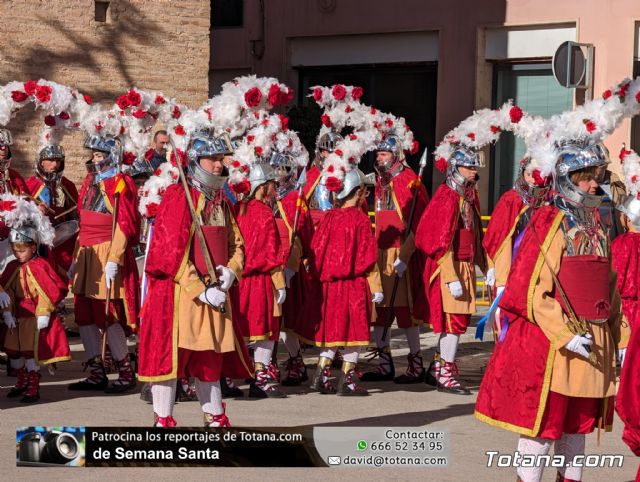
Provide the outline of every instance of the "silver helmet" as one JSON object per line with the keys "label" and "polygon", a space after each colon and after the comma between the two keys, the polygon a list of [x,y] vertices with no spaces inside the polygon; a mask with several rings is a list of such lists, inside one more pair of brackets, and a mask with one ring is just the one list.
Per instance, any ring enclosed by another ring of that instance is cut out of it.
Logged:
{"label": "silver helmet", "polygon": [[532,160],[528,157],[521,162],[519,173],[519,177],[515,180],[514,188],[524,203],[533,208],[538,208],[548,200],[551,187],[551,182],[544,186],[540,186],[533,184],[531,184],[525,180],[524,175],[527,167]]}
{"label": "silver helmet", "polygon": [[470,181],[458,171],[458,167],[479,168],[485,167],[484,157],[482,153],[463,145],[459,145],[451,155],[448,161],[448,165],[446,175],[446,181],[447,185],[458,192],[459,194],[464,195],[466,189],[474,185],[474,183]]}
{"label": "silver helmet", "polygon": [[95,162],[90,158],[86,163],[87,171],[91,174],[97,174],[104,173],[113,168],[117,167],[120,161],[121,154],[120,149],[120,142],[115,138],[111,136],[106,136],[90,135],[85,138],[84,147],[87,149],[104,153],[105,155],[103,161]]}
{"label": "silver helmet", "polygon": [[7,148],[7,158],[1,161],[0,162],[0,170],[4,172],[8,169],[10,164],[12,155],[10,146],[13,144],[13,140],[12,135],[10,130],[4,128],[0,128],[0,146],[3,146]]}
{"label": "silver helmet", "polygon": [[210,158],[231,154],[233,151],[228,137],[214,137],[212,132],[208,130],[201,130],[195,134],[191,141],[187,150],[187,177],[192,185],[209,199],[213,198],[216,192],[223,188],[228,176],[212,174],[201,167],[200,162],[201,157]]}
{"label": "silver helmet", "polygon": [[363,186],[372,184],[371,177],[367,177],[359,168],[353,168],[345,174],[342,185],[342,189],[336,194],[335,198],[338,200],[342,200],[348,197],[355,190]]}
{"label": "silver helmet", "polygon": [[251,187],[250,190],[249,196],[253,196],[258,187],[270,181],[276,181],[277,177],[276,172],[269,162],[257,162],[251,166],[248,178]]}
{"label": "silver helmet", "polygon": [[638,229],[640,229],[640,200],[637,195],[627,195],[627,196],[623,203],[617,205],[616,208],[627,216],[632,224]]}
{"label": "silver helmet", "polygon": [[594,208],[599,206],[603,196],[599,194],[590,194],[579,189],[571,180],[571,174],[576,171],[591,167],[597,167],[605,165],[609,162],[608,157],[608,153],[602,144],[595,144],[587,140],[569,140],[557,146],[560,152],[556,166],[556,175],[555,188],[561,198],[576,205],[581,207]]}
{"label": "silver helmet", "polygon": [[277,190],[278,198],[282,199],[289,193],[295,189],[296,181],[296,170],[294,164],[292,154],[285,152],[274,152],[271,157],[269,162],[275,173],[275,179],[277,183]]}
{"label": "silver helmet", "polygon": [[35,224],[28,222],[30,223],[25,223],[18,227],[11,227],[9,235],[9,242],[19,244],[32,244],[30,243],[38,244],[39,240],[38,230]]}
{"label": "silver helmet", "polygon": [[391,159],[383,163],[378,163],[377,160],[374,164],[376,171],[381,174],[385,174],[397,175],[403,168],[403,152],[398,137],[394,135],[389,135],[384,140],[377,144],[376,151],[383,151],[390,152],[392,155]]}
{"label": "silver helmet", "polygon": [[317,167],[322,168],[323,162],[323,158],[320,151],[326,151],[330,153],[333,153],[336,147],[336,144],[344,139],[342,135],[335,131],[330,131],[326,133],[321,135],[320,135],[317,141],[315,155],[315,163]]}
{"label": "silver helmet", "polygon": [[[61,145],[48,145],[40,150],[36,159],[35,170],[39,177],[47,181],[56,181],[60,179],[65,166],[65,152]],[[42,167],[42,160],[60,159],[61,161],[57,170],[53,172],[46,172]]]}

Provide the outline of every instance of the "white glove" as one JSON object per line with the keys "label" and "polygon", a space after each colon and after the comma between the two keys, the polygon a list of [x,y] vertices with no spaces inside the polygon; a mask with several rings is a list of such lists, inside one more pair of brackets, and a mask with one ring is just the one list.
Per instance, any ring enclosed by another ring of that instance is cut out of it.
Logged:
{"label": "white glove", "polygon": [[575,335],[565,346],[566,349],[570,351],[580,355],[588,359],[589,357],[589,353],[588,348],[594,343],[590,334],[586,334],[585,336]]}
{"label": "white glove", "polygon": [[16,327],[16,321],[11,313],[12,312],[5,311],[4,313],[3,311],[3,316],[5,325],[10,329],[12,329]]}
{"label": "white glove", "polygon": [[45,329],[49,326],[50,316],[48,315],[42,315],[37,317],[37,329],[40,330]]}
{"label": "white glove", "polygon": [[286,293],[286,289],[284,288],[282,288],[277,290],[277,304],[281,305],[285,302],[287,294]]}
{"label": "white glove", "polygon": [[402,277],[404,273],[407,269],[407,264],[403,262],[400,258],[397,258],[393,264],[394,269],[399,277]]}
{"label": "white glove", "polygon": [[490,268],[487,272],[485,279],[485,284],[492,287],[495,285],[495,270],[494,268]]}
{"label": "white glove", "polygon": [[108,290],[110,288],[118,272],[118,264],[112,261],[108,261],[105,266],[104,273],[105,271],[105,281]]}
{"label": "white glove", "polygon": [[216,270],[220,273],[218,279],[221,285],[220,288],[221,290],[226,292],[232,285],[236,278],[235,273],[231,269],[227,267],[222,265],[217,265]]}
{"label": "white glove", "polygon": [[4,292],[0,292],[0,308],[4,309],[7,308],[10,304],[10,298],[8,294],[7,293],[3,291]]}
{"label": "white glove", "polygon": [[459,281],[455,281],[447,284],[449,290],[454,299],[458,299],[462,297],[463,293],[462,285]]}
{"label": "white glove", "polygon": [[622,349],[618,349],[618,359],[622,368],[624,361],[626,353],[626,348],[620,348]]}
{"label": "white glove", "polygon": [[68,279],[72,279],[75,273],[76,269],[76,263],[77,262],[73,261],[70,266],[68,272],[67,270],[67,275]]}
{"label": "white glove", "polygon": [[290,288],[291,284],[291,280],[296,273],[293,269],[287,267],[284,270],[285,279],[287,288]]}
{"label": "white glove", "polygon": [[209,287],[204,290],[198,297],[201,302],[215,308],[218,308],[224,304],[226,299],[226,293],[220,289],[216,287]]}
{"label": "white glove", "polygon": [[382,303],[384,298],[384,294],[381,292],[375,292],[377,293],[373,293],[372,300],[373,303],[378,304]]}

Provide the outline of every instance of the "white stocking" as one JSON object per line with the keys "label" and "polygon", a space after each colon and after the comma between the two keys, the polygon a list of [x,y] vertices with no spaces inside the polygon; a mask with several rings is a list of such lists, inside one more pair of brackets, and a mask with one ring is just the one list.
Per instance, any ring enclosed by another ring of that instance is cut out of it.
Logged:
{"label": "white stocking", "polygon": [[151,388],[154,412],[160,417],[165,418],[171,416],[175,401],[176,389],[176,379],[172,379],[160,382],[153,382]]}
{"label": "white stocking", "polygon": [[[570,464],[576,455],[584,455],[585,449],[585,434],[566,434],[565,432],[559,440],[555,441],[554,450],[556,455],[565,455],[565,461]],[[567,467],[559,468],[560,473],[565,477],[571,480],[581,480],[582,472],[582,467],[578,467],[571,465]]]}
{"label": "white stocking", "polygon": [[[532,438],[524,436],[520,436],[517,451],[522,455],[547,455],[551,446],[551,441],[546,439],[538,438]],[[542,477],[544,467],[543,465],[535,467],[518,467],[517,473],[523,482],[539,482]]]}
{"label": "white stocking", "polygon": [[421,351],[419,331],[419,326],[414,326],[405,329],[406,338],[409,346],[410,354],[414,355]]}
{"label": "white stocking", "polygon": [[128,353],[128,350],[126,338],[123,328],[118,322],[109,326],[107,330],[107,339],[112,355],[116,361],[120,361],[124,359]]}
{"label": "white stocking", "polygon": [[271,362],[275,342],[272,340],[261,340],[255,342],[254,347],[254,361],[257,363],[261,363],[267,368]]}
{"label": "white stocking", "polygon": [[202,381],[196,378],[195,381],[195,386],[198,398],[200,402],[203,412],[215,415],[219,415],[223,413],[222,399],[220,383],[219,381],[211,382]]}
{"label": "white stocking", "polygon": [[460,335],[447,333],[440,339],[441,358],[446,361],[452,363],[455,361],[455,358]]}
{"label": "white stocking", "polygon": [[94,358],[96,356],[101,354],[101,334],[96,324],[79,326],[79,333],[88,359]]}

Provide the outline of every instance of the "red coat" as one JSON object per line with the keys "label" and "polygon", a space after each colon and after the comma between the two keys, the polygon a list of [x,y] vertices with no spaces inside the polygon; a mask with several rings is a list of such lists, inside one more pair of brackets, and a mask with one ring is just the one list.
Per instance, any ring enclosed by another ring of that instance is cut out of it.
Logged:
{"label": "red coat", "polygon": [[[117,220],[117,224],[127,239],[127,247],[122,268],[122,278],[125,294],[127,324],[134,329],[137,325],[137,321],[140,308],[140,299],[137,264],[132,250],[139,242],[139,235],[141,219],[137,207],[137,189],[131,177],[127,175],[118,175],[103,181],[103,187],[110,205],[108,211],[112,211],[115,201],[115,190],[121,178],[126,185],[120,196]],[[83,183],[79,194],[78,205],[82,206],[86,192],[92,180],[91,176],[87,176]],[[79,214],[81,218],[81,209]]]}
{"label": "red coat", "polygon": [[[56,266],[60,266],[61,274],[65,276],[71,264],[77,238],[76,234],[52,250],[52,256],[50,260]],[[55,216],[71,208],[72,206],[77,205],[79,195],[75,184],[65,177],[62,177],[60,181],[63,189],[68,198],[63,207],[52,207],[53,214],[49,214],[50,220],[54,226],[66,220],[67,216],[55,220]],[[34,199],[38,200],[45,184],[41,178],[37,176],[31,176],[26,181],[28,192]],[[77,216],[78,210],[69,213],[69,217]]]}
{"label": "red coat", "polygon": [[[146,272],[150,280],[149,291],[141,317],[142,321],[139,332],[139,375],[148,381],[176,379],[178,366],[177,327],[178,320],[174,319],[175,279],[185,258],[189,257],[192,248],[191,235],[193,228],[193,222],[182,185],[176,184],[169,187],[158,210],[154,226],[154,234],[146,262]],[[236,343],[237,351],[225,353],[223,359],[223,373],[227,376],[235,378],[253,377],[253,365],[249,357],[244,343]],[[192,187],[190,193],[196,206],[201,193]],[[234,316],[234,332],[238,332]],[[227,204],[230,214],[232,209]]]}
{"label": "red coat", "polygon": [[511,239],[522,211],[525,205],[520,196],[515,189],[511,189],[501,196],[492,213],[491,218],[483,238],[483,246],[489,258],[495,260],[497,254],[506,241],[513,242]]}
{"label": "red coat", "polygon": [[[423,319],[428,320],[436,332],[442,332],[446,331],[440,283],[440,270],[439,265],[440,261],[450,248],[459,224],[461,196],[444,183],[437,190],[423,214],[418,225],[416,235],[416,247],[424,253],[427,258],[423,276],[424,287],[428,310]],[[478,198],[476,193],[474,205],[478,220],[480,219]]]}
{"label": "red coat", "polygon": [[[30,281],[37,285],[38,296],[44,296],[53,307],[57,306],[65,297],[67,293],[67,285],[43,257],[36,257],[22,265],[16,259],[9,263],[0,277],[1,286],[7,286],[20,270],[26,270]],[[64,328],[55,310],[51,315],[49,326],[37,332],[35,353],[36,361],[41,364],[47,364],[71,360],[70,350]],[[0,339],[4,344],[6,326],[3,322],[0,327]],[[15,306],[17,300],[12,300]]]}
{"label": "red coat", "polygon": [[[533,215],[511,269],[509,277],[499,305],[503,312],[509,316],[508,333],[503,342],[497,343],[482,380],[475,408],[475,416],[484,422],[530,436],[537,436],[549,391],[551,371],[553,357],[551,351],[555,350],[541,328],[529,321],[530,301],[529,289],[536,284],[539,271],[535,269],[543,260],[537,239],[544,245],[549,245],[559,228],[563,216],[555,206],[543,206]],[[538,239],[531,232],[533,227]]]}
{"label": "red coat", "polygon": [[245,265],[239,285],[238,323],[243,336],[252,340],[269,339],[276,340],[279,334],[279,317],[274,316],[274,287],[271,275],[272,271],[282,266],[282,251],[280,237],[274,216],[271,207],[260,201],[252,199],[247,202],[242,202],[237,205],[237,222],[245,243]]}
{"label": "red coat", "polygon": [[640,330],[636,328],[632,330],[631,337],[628,344],[619,384],[618,391],[616,397],[616,410],[624,424],[623,439],[631,449],[635,455],[640,456],[640,343]]}
{"label": "red coat", "polygon": [[29,191],[24,179],[16,170],[10,168],[8,169],[9,177],[8,183],[11,193],[15,195],[20,194],[28,194]]}
{"label": "red coat", "polygon": [[614,269],[617,273],[617,286],[620,293],[622,304],[622,310],[628,321],[632,329],[636,327],[640,312],[640,233],[634,232],[629,232],[616,237],[612,243],[612,264]]}
{"label": "red coat", "polygon": [[[402,224],[406,225],[409,218],[414,195],[418,196],[412,222],[410,229],[415,235],[421,218],[429,202],[429,197],[425,188],[414,171],[406,166],[392,181],[391,190],[395,203],[398,207],[398,215]],[[422,275],[426,264],[426,258],[420,250],[415,250],[408,264],[408,271],[410,282],[410,300],[412,300],[411,312],[414,319],[427,320],[428,311]],[[375,230],[379,249],[385,249],[381,244],[387,246],[393,243],[399,247],[405,236],[405,226],[400,231],[392,228],[384,232],[379,229]],[[381,183],[377,182],[375,195],[376,199],[380,198]]]}
{"label": "red coat", "polygon": [[322,287],[322,300],[318,319],[313,319],[313,313],[309,313],[309,319],[314,321],[315,329],[302,337],[319,346],[333,346],[366,345],[369,341],[369,322],[372,310],[371,295],[367,279],[368,274],[374,269],[377,259],[377,247],[369,219],[358,206],[348,208],[328,210],[317,228],[312,243],[315,265]]}

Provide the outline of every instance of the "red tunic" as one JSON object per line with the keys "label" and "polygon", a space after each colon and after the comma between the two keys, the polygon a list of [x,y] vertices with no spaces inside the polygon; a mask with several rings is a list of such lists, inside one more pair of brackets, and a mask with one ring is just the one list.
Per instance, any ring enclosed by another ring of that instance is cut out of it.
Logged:
{"label": "red tunic", "polygon": [[[138,374],[146,381],[156,381],[173,379],[178,376],[177,315],[177,308],[175,304],[176,283],[175,278],[179,273],[183,260],[190,255],[190,251],[195,243],[190,242],[193,229],[193,222],[182,185],[178,184],[168,187],[155,219],[154,234],[147,258],[146,271],[150,282],[149,291],[141,317],[142,321],[139,332],[139,367]],[[245,344],[240,342],[238,330],[233,316],[234,333],[236,350],[223,353],[222,372],[227,376],[234,378],[247,378],[253,376],[253,365],[248,355]],[[191,187],[191,195],[195,206],[201,193]]]}
{"label": "red tunic", "polygon": [[8,171],[9,175],[9,179],[7,181],[10,193],[15,195],[20,194],[28,194],[29,191],[24,179],[16,170],[9,168]]}
{"label": "red tunic", "polygon": [[483,238],[483,246],[489,258],[495,260],[496,256],[500,249],[507,240],[512,241],[511,237],[514,231],[522,209],[525,205],[520,196],[515,189],[510,189],[501,196],[492,213],[491,218]]}
{"label": "red tunic", "polygon": [[[318,320],[314,320],[315,328],[309,336],[303,336],[308,342],[318,346],[338,346],[367,345],[369,341],[369,322],[372,310],[371,295],[367,279],[368,274],[374,269],[377,258],[377,247],[369,219],[358,206],[340,209],[332,209],[327,212],[318,226],[312,242],[315,264],[322,287],[322,301]],[[313,319],[310,312],[309,320]]]}
{"label": "red tunic", "polygon": [[[439,333],[446,331],[446,320],[444,315],[440,280],[439,262],[450,249],[456,233],[459,229],[461,196],[444,183],[437,190],[423,214],[419,222],[416,233],[416,247],[424,253],[427,258],[423,275],[423,279],[426,301],[425,320],[429,320],[435,331]],[[479,219],[479,203],[476,192],[474,203],[477,219]]]}
{"label": "red tunic", "polygon": [[[306,202],[301,197],[300,202],[298,224],[296,231],[296,239],[302,249],[301,257],[297,272],[291,280],[291,285],[287,290],[287,298],[282,308],[283,314],[283,327],[297,334],[304,331],[305,317],[303,315],[303,308],[307,298],[312,297],[318,297],[319,291],[319,285],[316,277],[308,269],[312,262],[311,257],[311,243],[314,232],[313,222]],[[285,196],[278,204],[281,217],[276,219],[281,241],[282,267],[286,268],[290,251],[290,241],[296,213],[296,203],[298,199],[298,192],[294,191]]]}
{"label": "red tunic", "polygon": [[618,391],[616,397],[616,410],[625,425],[623,435],[623,439],[631,449],[635,455],[640,456],[640,330],[636,328],[632,330],[631,337],[628,344],[619,384]]}
{"label": "red tunic", "polygon": [[[110,212],[115,201],[115,189],[120,179],[124,179],[125,187],[120,196],[117,220],[118,226],[127,239],[127,247],[122,266],[122,278],[125,294],[125,303],[127,319],[127,323],[132,329],[136,327],[140,309],[138,273],[136,261],[132,250],[139,242],[139,234],[141,218],[137,208],[137,189],[131,177],[127,175],[119,175],[104,180],[103,187],[110,205]],[[84,197],[92,179],[90,175],[84,179],[78,198],[78,205],[83,206]],[[81,210],[79,214],[82,225]]]}
{"label": "red tunic", "polygon": [[275,300],[274,295],[274,287],[271,276],[271,272],[282,265],[282,255],[280,237],[274,216],[271,208],[261,201],[252,199],[247,202],[243,202],[237,205],[237,222],[245,243],[245,264],[239,287],[238,323],[242,334],[248,340],[261,340],[266,339],[277,340],[279,335],[279,317],[274,315]]}
{"label": "red tunic", "polygon": [[634,232],[628,232],[615,238],[612,244],[612,262],[614,270],[617,272],[617,285],[622,301],[622,310],[633,330],[640,315],[640,233]]}
{"label": "red tunic", "polygon": [[[51,207],[53,213],[48,214],[50,221],[54,227],[62,222],[72,219],[76,219],[78,215],[78,210],[74,211],[63,217],[57,219],[54,217],[66,211],[77,204],[79,195],[75,184],[65,177],[62,177],[60,181],[66,196],[65,205],[61,207]],[[61,275],[66,275],[72,261],[77,235],[76,234],[61,244],[53,248],[50,261],[56,266],[60,267]],[[33,198],[38,200],[45,184],[41,178],[37,176],[31,176],[26,181],[28,192]]]}
{"label": "red tunic", "polygon": [[[14,277],[18,275],[19,270],[26,270],[29,281],[34,283],[38,288],[38,295],[46,297],[52,306],[57,306],[65,297],[67,293],[67,285],[58,275],[50,264],[43,257],[36,257],[21,265],[16,259],[9,263],[0,277],[0,285],[7,286]],[[35,358],[38,363],[45,364],[71,360],[70,350],[64,328],[55,310],[51,315],[49,327],[38,331],[35,346]],[[21,312],[14,316],[35,316],[35,303],[27,304],[13,300],[13,303],[18,305]],[[6,326],[3,322],[0,327],[0,340],[5,341]]]}

